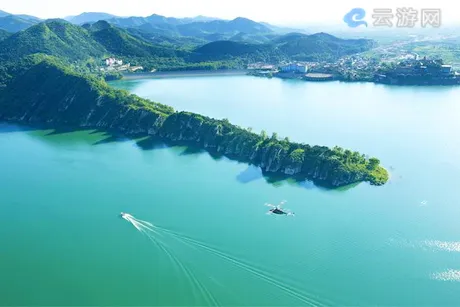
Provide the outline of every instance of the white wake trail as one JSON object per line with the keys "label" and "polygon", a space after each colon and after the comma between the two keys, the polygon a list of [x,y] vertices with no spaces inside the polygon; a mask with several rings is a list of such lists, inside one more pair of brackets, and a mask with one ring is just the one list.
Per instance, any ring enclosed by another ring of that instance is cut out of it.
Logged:
{"label": "white wake trail", "polygon": [[254,267],[254,266],[247,264],[223,252],[211,247],[204,243],[188,237],[173,231],[168,230],[158,226],[158,230],[166,232],[175,237],[181,241],[186,244],[190,244],[196,247],[199,247],[222,259],[228,261],[241,269],[246,271],[262,279],[290,295],[303,302],[309,305],[317,306],[322,304],[313,298],[306,295],[291,285],[288,287],[284,286],[283,283],[270,274]]}
{"label": "white wake trail", "polygon": [[191,269],[187,268],[180,259],[176,256],[167,248],[165,243],[154,236],[160,233],[156,231],[158,228],[149,222],[138,219],[131,215],[125,213],[122,217],[129,222],[138,230],[143,234],[147,236],[149,240],[153,243],[168,256],[169,259],[179,267],[187,278],[191,285],[198,290],[205,300],[213,306],[217,306],[219,305],[216,299],[207,288],[204,284],[199,281]]}
{"label": "white wake trail", "polygon": [[176,232],[161,227],[155,226],[149,222],[138,219],[129,214],[124,214],[123,218],[129,222],[138,230],[144,234],[168,256],[171,261],[175,262],[187,277],[190,283],[200,291],[203,296],[209,303],[210,300],[213,305],[217,305],[216,299],[209,291],[194,275],[191,270],[186,268],[182,262],[166,248],[165,244],[154,236],[158,235],[162,232],[170,235],[188,245],[200,248],[220,258],[229,262],[243,270],[256,276],[279,289],[289,295],[301,301],[307,305],[319,306],[321,303],[303,293],[291,285],[287,286],[283,285],[283,282],[261,270],[256,268],[237,259],[204,243],[188,237]]}
{"label": "white wake trail", "polygon": [[141,220],[131,215],[129,215],[131,219],[132,219],[145,225],[147,225],[153,227],[155,226],[151,223],[147,221]]}
{"label": "white wake trail", "polygon": [[232,257],[226,254],[215,249],[202,244],[202,243],[193,239],[169,232],[174,236],[197,246],[198,246],[219,257],[222,259],[226,260],[238,267],[246,271],[255,275],[290,295],[295,298],[309,305],[313,306],[317,306],[321,305],[319,302],[298,292],[298,290],[291,289],[285,286],[279,281],[263,272]]}
{"label": "white wake trail", "polygon": [[139,227],[138,223],[132,220],[131,219],[130,217],[125,215],[125,216],[122,217],[129,222],[138,230],[142,232],[141,228]]}
{"label": "white wake trail", "polygon": [[156,227],[149,223],[147,221],[147,226],[145,222],[143,221],[141,222],[135,219],[132,215],[126,214],[122,217],[129,222],[137,229],[142,232],[142,229],[147,229],[150,231],[154,232],[154,229],[150,228],[152,227]]}

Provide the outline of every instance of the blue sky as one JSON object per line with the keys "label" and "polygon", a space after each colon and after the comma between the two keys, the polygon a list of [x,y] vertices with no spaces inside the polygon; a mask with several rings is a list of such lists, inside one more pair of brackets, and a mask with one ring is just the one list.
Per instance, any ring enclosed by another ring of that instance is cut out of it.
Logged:
{"label": "blue sky", "polygon": [[180,17],[189,17],[201,15],[230,19],[240,16],[249,18],[258,21],[263,21],[285,25],[298,25],[314,23],[341,23],[343,15],[353,7],[361,7],[371,14],[373,8],[390,8],[394,10],[399,7],[412,7],[416,9],[429,8],[438,8],[442,9],[443,24],[460,20],[460,1],[454,0],[411,0],[407,1],[403,0],[358,0],[354,1],[334,0],[321,0],[317,1],[307,0],[270,0],[266,1],[254,0],[141,0],[122,1],[118,0],[79,0],[70,2],[65,0],[4,0],[0,6],[1,10],[16,14],[28,14],[43,18],[49,18],[64,17],[70,15],[76,15],[82,12],[105,12],[122,16],[147,16],[154,13],[167,16]]}

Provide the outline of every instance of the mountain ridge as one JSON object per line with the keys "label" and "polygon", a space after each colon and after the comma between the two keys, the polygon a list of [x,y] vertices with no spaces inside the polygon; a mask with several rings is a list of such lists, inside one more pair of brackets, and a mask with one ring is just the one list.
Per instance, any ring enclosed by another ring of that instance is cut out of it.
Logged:
{"label": "mountain ridge", "polygon": [[[40,20],[38,19],[24,17],[20,17],[21,15],[4,15],[6,16],[0,17],[0,29],[4,30],[11,33],[20,31],[28,28],[40,22]],[[28,15],[23,15],[21,16],[26,16]]]}
{"label": "mountain ridge", "polygon": [[26,30],[15,33],[4,40],[0,44],[0,59],[6,60],[10,60],[37,53],[41,53],[61,57],[71,61],[80,60],[84,60],[91,56],[96,57],[100,57],[104,55],[105,49],[91,37],[87,31],[81,27],[75,26],[65,21],[57,20],[49,20],[28,28]]}
{"label": "mountain ridge", "polygon": [[[113,56],[120,57],[126,62],[144,67],[148,71],[155,69],[165,70],[178,69],[192,69],[244,68],[247,64],[260,61],[274,63],[292,60],[312,61],[325,60],[335,60],[342,56],[367,50],[373,46],[369,40],[344,40],[325,33],[320,33],[309,35],[298,33],[293,33],[273,37],[265,36],[263,42],[259,43],[253,42],[254,38],[246,40],[250,35],[238,33],[240,42],[231,41],[214,34],[214,41],[188,47],[167,38],[163,38],[161,43],[151,42],[139,32],[137,36],[127,29],[119,28],[107,21],[99,21],[92,24],[76,25],[64,20],[47,20],[22,31],[9,35],[5,33],[4,38],[0,43],[0,59],[10,61],[17,57],[25,56],[37,53],[41,53],[63,58],[69,61],[85,61],[91,58],[100,59],[104,56]],[[240,18],[236,23],[247,24],[252,22]]]}
{"label": "mountain ridge", "polygon": [[100,12],[84,12],[80,14],[75,16],[69,16],[62,18],[74,24],[80,25],[86,23],[95,22],[101,20],[105,20],[115,18],[119,18],[119,17],[108,13]]}

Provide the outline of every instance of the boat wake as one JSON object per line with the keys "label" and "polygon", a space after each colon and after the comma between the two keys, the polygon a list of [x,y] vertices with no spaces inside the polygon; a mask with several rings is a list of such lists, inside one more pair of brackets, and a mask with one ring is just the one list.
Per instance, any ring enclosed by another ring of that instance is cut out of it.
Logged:
{"label": "boat wake", "polygon": [[326,302],[311,294],[303,291],[277,278],[266,270],[262,270],[244,261],[217,249],[205,243],[176,232],[136,218],[130,214],[122,213],[121,217],[133,225],[137,230],[143,234],[164,253],[170,259],[173,264],[174,262],[187,278],[193,288],[195,288],[210,305],[217,306],[219,303],[206,286],[200,282],[195,273],[180,260],[174,253],[172,249],[165,244],[161,238],[168,236],[175,239],[183,244],[187,245],[196,249],[199,249],[213,255],[266,282],[277,288],[281,291],[306,305],[313,306],[329,305],[330,302]]}

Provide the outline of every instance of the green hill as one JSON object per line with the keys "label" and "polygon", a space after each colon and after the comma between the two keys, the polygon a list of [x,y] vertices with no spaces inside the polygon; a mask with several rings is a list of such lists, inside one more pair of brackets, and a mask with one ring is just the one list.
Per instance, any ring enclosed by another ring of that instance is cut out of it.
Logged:
{"label": "green hill", "polygon": [[364,155],[337,147],[331,149],[324,146],[314,146],[291,142],[287,139],[279,140],[275,134],[268,138],[265,134],[256,134],[248,130],[230,123],[226,120],[218,120],[190,112],[176,112],[170,107],[140,98],[127,92],[110,88],[104,81],[76,73],[56,60],[48,58],[16,75],[6,88],[0,90],[0,120],[12,122],[26,123],[30,125],[45,124],[57,127],[64,125],[72,128],[87,127],[101,129],[133,136],[147,135],[174,143],[185,143],[242,162],[250,163],[262,168],[264,172],[292,176],[302,180],[306,178],[330,187],[336,187],[363,181],[382,186],[388,179],[388,172],[379,165],[380,161],[374,158],[366,159]]}
{"label": "green hill", "polygon": [[235,57],[249,54],[254,53],[266,51],[270,51],[271,47],[268,45],[261,45],[246,43],[230,41],[216,41],[207,44],[196,49],[195,48],[195,52],[207,56],[217,57],[222,56],[231,56]]}
{"label": "green hill", "polygon": [[218,41],[209,43],[194,50],[194,54],[191,58],[195,61],[238,61],[242,67],[247,63],[259,61],[274,62],[282,61],[287,59],[284,55],[279,53],[279,51],[270,44],[254,44],[230,41]]}
{"label": "green hill", "polygon": [[1,41],[7,38],[12,35],[12,34],[4,30],[0,29],[0,41]]}
{"label": "green hill", "polygon": [[[194,38],[159,36],[149,42],[148,33],[141,30],[132,29],[128,30],[116,27],[106,21],[99,21],[95,23],[78,26],[63,20],[47,20],[10,36],[5,33],[0,33],[0,60],[11,61],[29,55],[40,53],[59,57],[78,66],[83,70],[88,69],[95,70],[97,65],[86,63],[81,65],[74,62],[86,61],[91,58],[98,59],[108,55],[119,57],[126,62],[143,67],[147,70],[156,69],[164,70],[241,68],[254,61],[277,62],[289,60],[303,60],[322,61],[335,60],[341,56],[361,52],[367,50],[373,46],[372,41],[352,39],[345,40],[323,33],[308,35],[293,33],[274,38],[271,32],[266,34],[265,39],[269,42],[261,43],[249,43],[244,41],[260,34],[244,34],[240,32],[232,37],[243,41],[218,40],[195,48],[202,40]],[[239,18],[229,22],[225,20],[226,28],[230,23],[234,29],[242,29],[250,26],[256,31],[265,31],[252,21]],[[210,27],[216,30],[216,24],[224,21],[209,21]],[[212,40],[218,39],[222,34],[214,33],[207,36],[213,36]],[[198,23],[192,21],[191,25]]]}
{"label": "green hill", "polygon": [[163,34],[153,34],[150,32],[139,29],[132,28],[125,29],[133,36],[144,41],[157,45],[167,46],[172,47],[179,48],[192,49],[195,47],[203,45],[207,43],[206,39],[192,37],[174,36],[170,36]]}
{"label": "green hill", "polygon": [[78,26],[73,25],[67,22],[58,20],[53,20],[40,23],[25,30],[14,34],[0,43],[0,59],[5,60],[13,60],[25,56],[37,53],[41,53],[56,56],[71,61],[83,60],[92,57],[102,57],[106,52],[105,48],[93,39],[88,31]]}
{"label": "green hill", "polygon": [[137,17],[119,18],[107,19],[110,23],[123,28],[141,30],[148,33],[172,37],[192,37],[209,41],[224,40],[236,35],[239,33],[244,33],[248,35],[263,35],[275,32],[265,24],[259,23],[246,18],[239,17],[232,20],[221,20],[213,18],[200,17],[194,18],[172,18],[154,14],[147,17]]}
{"label": "green hill", "polygon": [[345,40],[323,33],[308,35],[297,33],[291,33],[271,40],[271,42],[262,44],[254,44],[231,41],[217,41],[209,43],[194,50],[201,59],[208,57],[214,59],[224,60],[239,57],[254,61],[270,61],[295,60],[318,61],[333,61],[344,55],[352,54],[368,50],[374,46],[373,41],[361,39],[351,39]]}
{"label": "green hill", "polygon": [[266,34],[274,32],[266,26],[262,24],[253,21],[249,19],[239,17],[231,21],[221,20],[216,20],[208,22],[195,22],[183,25],[176,26],[178,30],[181,35],[186,36],[205,37],[210,34],[217,34],[226,35],[229,37],[233,36],[241,32],[248,34]]}
{"label": "green hill", "polygon": [[100,21],[86,28],[91,32],[91,36],[109,52],[113,54],[121,56],[140,57],[176,57],[177,55],[175,49],[161,46],[156,46],[140,39],[134,37],[126,30],[114,27],[105,21]]}
{"label": "green hill", "polygon": [[290,33],[277,38],[273,40],[282,53],[294,60],[306,60],[311,61],[324,60],[328,60],[332,61],[346,55],[362,52],[370,49],[375,46],[375,41],[364,39],[341,39],[325,33],[320,33],[308,35],[297,33]]}
{"label": "green hill", "polygon": [[[104,56],[110,55],[122,58],[125,62],[129,62],[134,65],[141,65],[147,69],[156,68],[181,68],[186,66],[186,59],[191,52],[180,50],[173,46],[168,46],[153,44],[133,36],[126,30],[117,28],[102,20],[92,25],[78,26],[62,20],[54,20],[40,23],[25,30],[14,34],[0,42],[0,60],[7,61],[13,61],[25,56],[40,53],[58,57],[68,62],[85,61],[91,58],[100,59]],[[192,67],[203,67],[192,63]]]}
{"label": "green hill", "polygon": [[114,25],[121,28],[129,29],[133,29],[140,30],[146,33],[172,37],[176,37],[180,36],[177,30],[176,26],[178,22],[175,18],[168,18],[161,16],[157,15],[153,15],[148,17],[136,17],[118,18],[110,19],[109,22]]}
{"label": "green hill", "polygon": [[243,32],[239,32],[239,33],[235,35],[228,38],[228,40],[238,42],[242,42],[256,44],[269,43],[274,36],[277,36],[274,34],[248,34]]}
{"label": "green hill", "polygon": [[1,110],[1,117],[11,120],[17,119],[20,113],[23,121],[31,123],[50,122],[69,125],[76,127],[85,125],[110,127],[115,126],[119,129],[126,125],[131,128],[142,124],[142,120],[136,121],[130,121],[127,117],[123,118],[119,114],[135,113],[139,116],[143,112],[148,112],[143,120],[148,121],[150,117],[165,116],[173,112],[172,108],[143,99],[123,91],[112,89],[104,82],[96,78],[76,73],[55,59],[47,58],[28,69],[25,73],[20,74],[6,87],[0,100]]}

